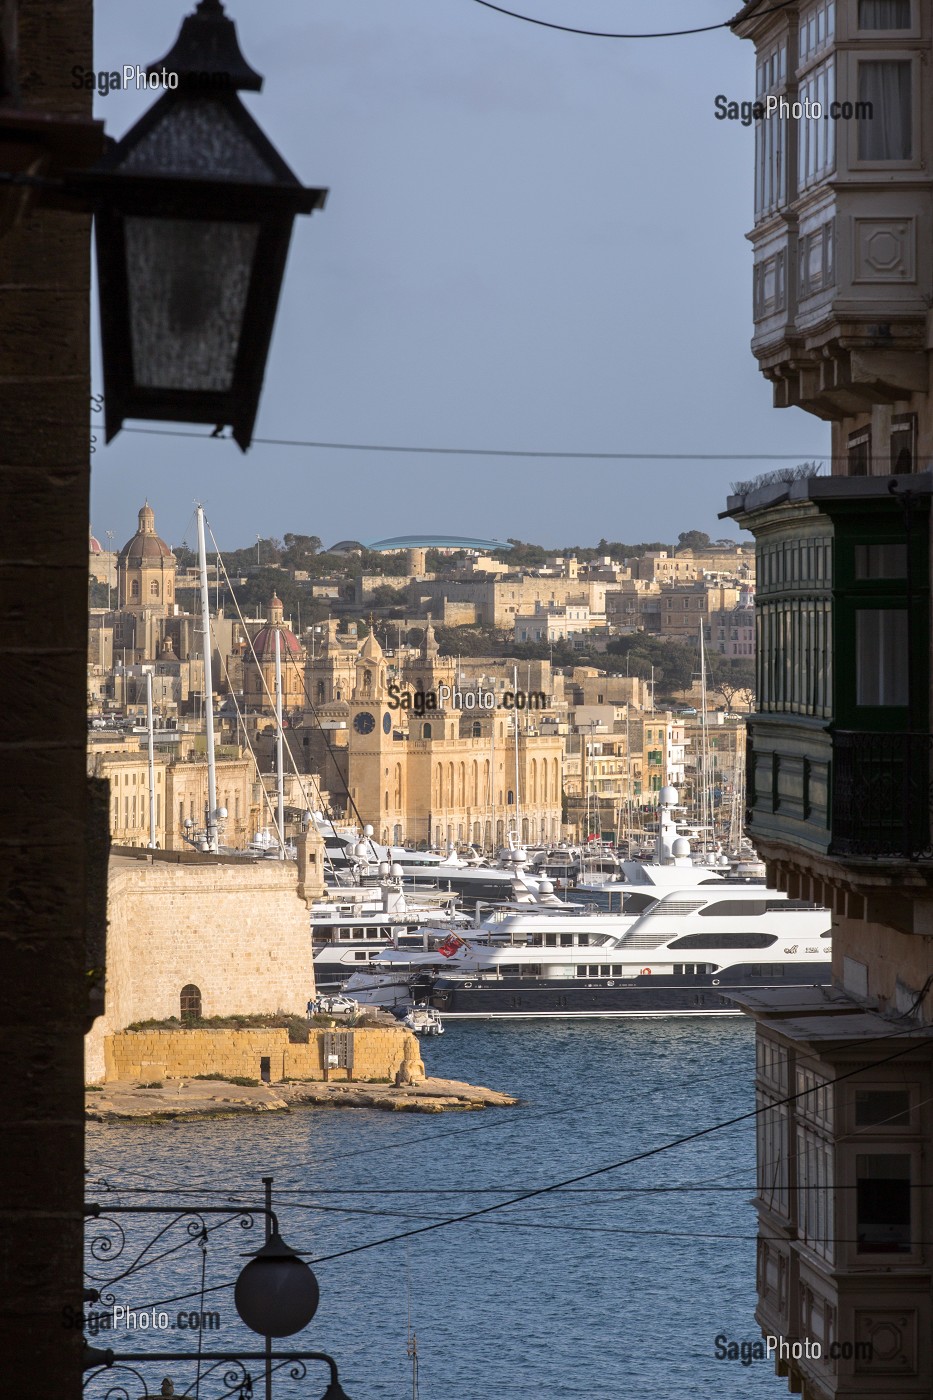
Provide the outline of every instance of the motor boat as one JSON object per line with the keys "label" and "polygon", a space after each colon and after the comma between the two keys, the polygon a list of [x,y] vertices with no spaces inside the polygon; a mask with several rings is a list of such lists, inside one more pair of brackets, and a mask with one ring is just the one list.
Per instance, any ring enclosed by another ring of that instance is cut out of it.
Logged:
{"label": "motor boat", "polygon": [[337,991],[352,973],[385,950],[421,946],[420,930],[426,927],[449,930],[469,925],[468,917],[456,910],[456,896],[430,890],[414,897],[403,889],[400,880],[386,876],[378,887],[338,887],[330,889],[326,898],[313,902],[310,917],[316,987],[322,991]]}
{"label": "motor boat", "polygon": [[436,1009],[427,1004],[415,1004],[401,1019],[401,1024],[418,1035],[440,1035],[444,1033],[444,1029],[440,1015]]}
{"label": "motor boat", "polygon": [[738,1014],[728,997],[731,991],[831,984],[831,916],[829,910],[775,890],[716,881],[706,886],[659,888],[641,913],[611,913],[561,907],[499,911],[483,923],[484,942],[470,939],[433,978],[429,1000],[446,1018],[469,1017]]}

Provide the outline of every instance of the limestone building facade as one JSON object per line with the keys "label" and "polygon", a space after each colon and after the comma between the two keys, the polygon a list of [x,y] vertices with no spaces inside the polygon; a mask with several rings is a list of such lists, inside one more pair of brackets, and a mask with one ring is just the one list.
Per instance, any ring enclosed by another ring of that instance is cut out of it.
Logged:
{"label": "limestone building facade", "polygon": [[302,1015],[315,987],[306,898],[320,891],[320,863],[309,873],[307,842],[299,844],[299,862],[260,861],[171,852],[117,852],[111,857],[108,887],[109,919],[106,980],[106,1010],[86,1039],[86,1081],[99,1082],[105,1075],[104,1038],[145,1020],[285,1012]]}
{"label": "limestone building facade", "polygon": [[[510,832],[523,842],[556,841],[561,827],[563,743],[559,737],[539,734],[528,713],[506,708],[506,701],[493,698],[496,708],[468,707],[464,691],[461,704],[443,697],[441,686],[452,683],[455,669],[451,658],[441,657],[430,625],[420,651],[391,678],[383,650],[371,632],[357,653],[354,684],[348,702],[348,779],[351,796],[362,821],[371,823],[383,843],[441,845],[468,843],[487,848],[504,844]],[[402,697],[420,695],[424,697],[425,709],[406,708]],[[427,703],[430,696],[438,697],[436,709]]]}
{"label": "limestone building facade", "polygon": [[[763,1331],[812,1341],[823,1349],[784,1361],[790,1391],[816,1400],[933,1394],[933,1254],[930,1242],[931,1089],[933,1085],[933,864],[930,604],[933,425],[933,183],[933,9],[925,0],[794,0],[784,7],[747,2],[731,24],[755,46],[758,98],[779,105],[777,120],[756,123],[753,351],[780,407],[799,407],[832,425],[832,472],[736,483],[726,514],[755,534],[757,555],[758,696],[747,747],[747,826],[773,886],[832,908],[833,998],[763,992],[743,999],[757,1023],[758,1169],[758,1318]],[[795,117],[796,104],[820,99],[849,107],[849,121]]]}

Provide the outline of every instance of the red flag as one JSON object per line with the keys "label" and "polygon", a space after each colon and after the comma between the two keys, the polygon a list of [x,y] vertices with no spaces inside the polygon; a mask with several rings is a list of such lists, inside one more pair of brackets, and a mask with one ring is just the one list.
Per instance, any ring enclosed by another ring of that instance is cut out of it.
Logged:
{"label": "red flag", "polygon": [[461,948],[465,946],[464,941],[452,932],[443,942],[438,945],[438,951],[445,957],[452,957]]}

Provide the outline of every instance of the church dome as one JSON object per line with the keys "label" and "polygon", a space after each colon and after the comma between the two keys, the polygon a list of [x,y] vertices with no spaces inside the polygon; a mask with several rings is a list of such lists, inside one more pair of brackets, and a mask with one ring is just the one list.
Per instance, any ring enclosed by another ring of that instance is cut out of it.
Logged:
{"label": "church dome", "polygon": [[174,559],[171,549],[155,532],[154,513],[147,501],[139,512],[137,534],[121,548],[119,558],[121,562],[134,563],[157,560],[161,558]]}
{"label": "church dome", "polygon": [[[283,626],[276,627],[271,625],[266,625],[257,632],[253,638],[253,648],[257,659],[261,662],[267,660],[274,660],[275,650],[275,634],[278,630],[281,639],[281,655],[290,654],[295,657],[301,653],[301,646],[299,640],[291,630]],[[247,647],[246,657],[251,659],[251,653]]]}
{"label": "church dome", "polygon": [[[257,661],[274,661],[276,631],[281,637],[281,655],[299,656],[301,649],[300,641],[284,622],[284,606],[277,593],[273,593],[268,610],[269,621],[255,634],[252,640]],[[247,646],[246,657],[251,660],[252,654]]]}
{"label": "church dome", "polygon": [[89,553],[96,555],[103,553],[102,547],[100,543],[92,533],[89,533]]}

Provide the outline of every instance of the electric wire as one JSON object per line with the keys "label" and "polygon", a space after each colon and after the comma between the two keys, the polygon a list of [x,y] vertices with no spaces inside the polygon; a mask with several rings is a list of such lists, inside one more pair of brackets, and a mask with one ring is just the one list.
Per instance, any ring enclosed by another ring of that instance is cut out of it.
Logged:
{"label": "electric wire", "polygon": [[[315,1263],[327,1262],[402,1239],[473,1220],[494,1212],[593,1178],[640,1162],[760,1116],[764,1109],[757,1107],[732,1118],[706,1127],[615,1162],[580,1173],[570,1178],[525,1192],[506,1201],[479,1208],[390,1237],[351,1247],[333,1254],[316,1258]],[[916,1051],[916,1046],[911,1045],[900,1049],[868,1066],[862,1065],[836,1076],[829,1083],[839,1083],[864,1072],[868,1068],[876,1068]],[[795,1102],[815,1090],[805,1089],[767,1106],[770,1108]],[[911,1027],[888,1036],[870,1037],[867,1042],[892,1039],[905,1034],[918,1035],[917,1027]]]}
{"label": "electric wire", "polygon": [[[596,31],[559,24],[512,11],[492,2],[492,0],[474,0],[474,2],[508,17],[541,27],[567,33],[589,37],[630,40],[641,39],[658,39],[691,36],[731,28],[736,18],[703,26],[674,31],[621,33]],[[777,4],[759,12],[756,16],[774,13],[787,9],[789,5],[796,3],[796,0],[783,0]]]}
{"label": "electric wire", "polygon": [[[911,1043],[879,1059],[860,1064],[821,1083],[692,1132],[619,1160],[522,1193],[507,1200],[430,1222],[421,1226],[310,1259],[311,1264],[325,1263],[463,1223],[471,1223],[500,1210],[565,1189],[609,1172],[631,1166],[737,1125],[757,1118],[774,1108],[795,1102],[829,1085],[843,1082],[916,1052],[919,1046]],[[933,1044],[933,1037],[927,1038],[925,1032],[933,1028],[912,1026],[886,1035],[867,1037],[852,1043],[852,1047],[887,1042],[908,1035],[921,1037],[921,1044]],[[156,1307],[197,1295],[188,1293],[160,1300],[148,1306]],[[204,1291],[213,1292],[233,1287],[235,1279]]]}
{"label": "electric wire", "polygon": [[[618,452],[567,451],[380,444],[254,437],[252,444],[314,449],[386,453],[567,460],[624,461],[737,461],[800,462],[814,460],[824,462],[830,459],[824,451],[794,454],[721,452],[713,453]],[[155,429],[126,427],[121,431],[143,435],[167,436],[217,442],[233,441],[230,435],[179,429]]]}

